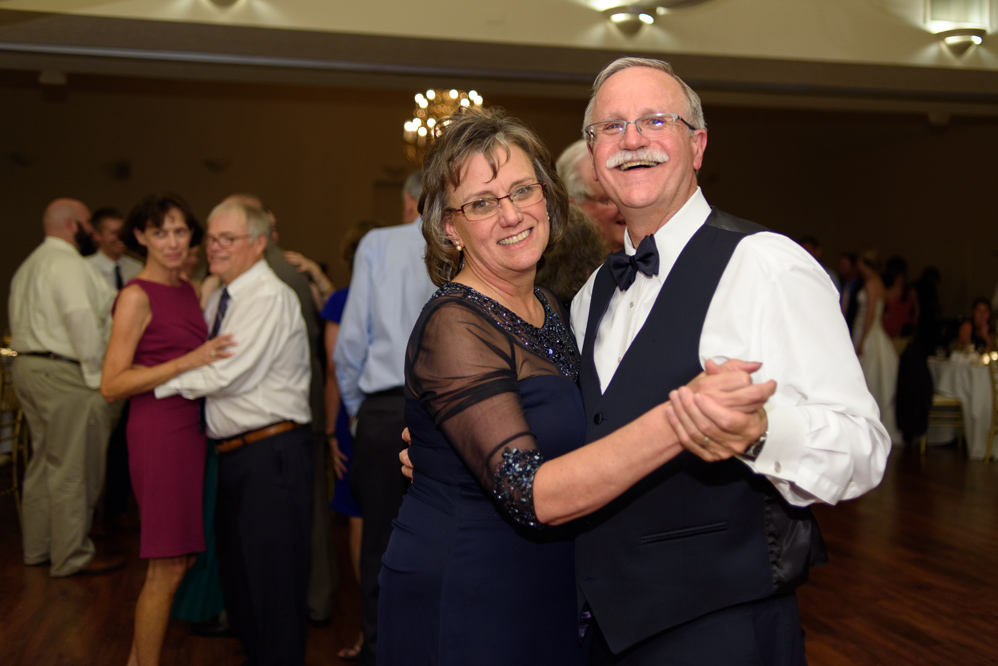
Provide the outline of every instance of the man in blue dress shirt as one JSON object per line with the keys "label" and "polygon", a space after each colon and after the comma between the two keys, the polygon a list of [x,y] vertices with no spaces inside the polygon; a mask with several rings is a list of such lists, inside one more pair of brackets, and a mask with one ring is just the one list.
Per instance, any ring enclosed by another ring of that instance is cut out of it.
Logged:
{"label": "man in blue dress shirt", "polygon": [[398,455],[404,445],[400,436],[404,426],[404,357],[409,335],[425,303],[435,291],[424,264],[425,245],[417,205],[421,192],[421,172],[416,172],[407,179],[403,193],[404,221],[402,225],[372,230],[361,240],[354,259],[353,276],[333,356],[342,398],[355,427],[354,454],[351,471],[351,488],[360,508],[363,521],[360,564],[363,644],[358,661],[362,666],[374,666],[377,635],[378,578],[382,558],[389,541],[392,525],[408,483],[399,470]]}

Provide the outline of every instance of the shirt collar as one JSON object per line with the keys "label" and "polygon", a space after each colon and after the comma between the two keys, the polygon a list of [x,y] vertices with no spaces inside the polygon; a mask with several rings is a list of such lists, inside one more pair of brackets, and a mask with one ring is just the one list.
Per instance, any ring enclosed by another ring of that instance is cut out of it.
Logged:
{"label": "shirt collar", "polygon": [[46,235],[43,243],[61,251],[70,251],[79,256],[82,256],[76,246],[69,242],[61,238]]}
{"label": "shirt collar", "polygon": [[[711,209],[699,186],[682,207],[659,229],[655,232],[654,236],[660,259],[660,271],[656,277],[663,282],[671,270],[680,253],[689,241],[710,215]],[[625,233],[625,252],[629,255],[633,255],[636,251],[629,234]]]}
{"label": "shirt collar", "polygon": [[101,250],[99,249],[92,256],[94,257],[93,261],[94,261],[109,267],[115,267],[118,263],[117,261],[112,259]]}
{"label": "shirt collar", "polygon": [[254,283],[258,277],[271,270],[267,264],[265,259],[262,258],[245,272],[237,277],[230,283],[223,286],[228,292],[230,299],[235,299],[239,294],[252,288]]}

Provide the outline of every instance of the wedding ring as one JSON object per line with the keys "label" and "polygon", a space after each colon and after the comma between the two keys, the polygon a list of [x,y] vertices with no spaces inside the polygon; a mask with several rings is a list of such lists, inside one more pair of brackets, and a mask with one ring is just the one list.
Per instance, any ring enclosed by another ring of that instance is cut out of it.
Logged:
{"label": "wedding ring", "polygon": [[216,352],[215,350],[211,350],[210,352],[210,356],[212,359],[216,358]]}
{"label": "wedding ring", "polygon": [[709,437],[710,436],[705,436],[705,437],[702,443],[701,442],[701,447],[706,448],[710,442],[711,441]]}

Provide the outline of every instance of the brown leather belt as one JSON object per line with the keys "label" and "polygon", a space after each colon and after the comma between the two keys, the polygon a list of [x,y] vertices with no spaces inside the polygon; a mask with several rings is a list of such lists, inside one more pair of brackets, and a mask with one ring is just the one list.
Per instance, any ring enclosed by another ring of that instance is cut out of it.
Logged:
{"label": "brown leather belt", "polygon": [[240,448],[245,445],[251,444],[259,441],[297,428],[300,425],[290,420],[286,420],[255,430],[244,433],[234,438],[221,441],[216,444],[216,451],[219,453],[225,453],[233,451]]}

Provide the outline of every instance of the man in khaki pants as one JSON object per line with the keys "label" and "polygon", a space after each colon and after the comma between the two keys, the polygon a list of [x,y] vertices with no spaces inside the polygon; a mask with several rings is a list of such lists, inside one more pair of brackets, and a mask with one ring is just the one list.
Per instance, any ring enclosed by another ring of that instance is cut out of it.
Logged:
{"label": "man in khaki pants", "polygon": [[47,206],[43,218],[45,238],[19,268],[12,281],[9,301],[12,347],[17,353],[11,373],[32,435],[33,455],[25,473],[23,501],[23,541],[25,564],[36,565],[51,562],[50,574],[55,577],[84,573],[102,573],[123,567],[123,557],[98,556],[89,535],[94,508],[104,480],[106,446],[119,408],[104,401],[98,390],[110,323],[110,309],[115,293],[80,254],[93,248],[89,211],[83,203],[70,199],[57,199]]}

